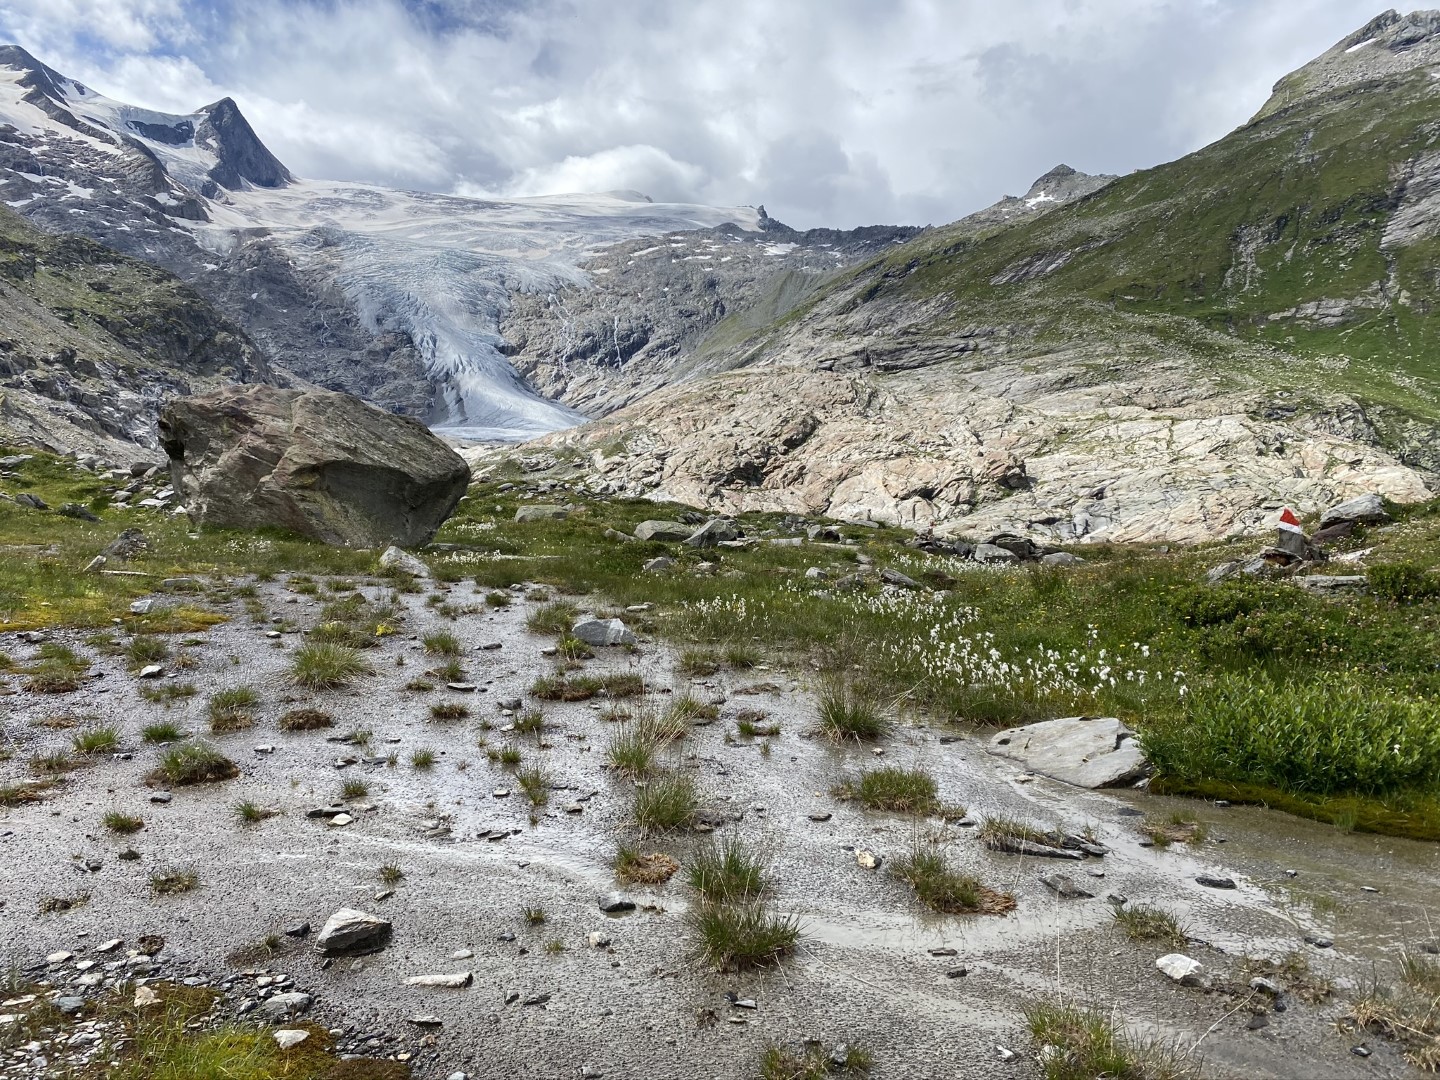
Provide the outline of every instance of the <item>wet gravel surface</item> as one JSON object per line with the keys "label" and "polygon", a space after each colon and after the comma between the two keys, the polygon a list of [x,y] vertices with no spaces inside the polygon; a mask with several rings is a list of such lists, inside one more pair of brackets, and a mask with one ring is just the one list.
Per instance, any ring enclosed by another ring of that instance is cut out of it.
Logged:
{"label": "wet gravel surface", "polygon": [[[127,761],[101,754],[47,801],[0,811],[0,953],[25,965],[56,950],[159,933],[175,966],[221,972],[258,965],[242,948],[349,906],[391,919],[395,935],[381,953],[328,963],[303,940],[258,963],[313,994],[325,1022],[398,1035],[421,1077],[535,1077],[750,1078],[768,1040],[863,1043],[875,1056],[874,1077],[1039,1077],[1023,1007],[1039,997],[1102,1005],[1139,1036],[1191,1048],[1211,1077],[1343,1077],[1410,1076],[1394,1047],[1336,1029],[1348,993],[1429,940],[1438,859],[1432,846],[1350,834],[1264,811],[1171,801],[1136,792],[1090,793],[1024,774],[1015,763],[986,755],[980,738],[905,721],[874,751],[813,738],[812,672],[757,669],[692,680],[675,674],[671,650],[644,640],[634,653],[603,649],[584,672],[638,671],[657,711],[677,692],[767,712],[782,732],[771,740],[736,738],[732,719],[694,728],[668,760],[694,774],[707,807],[738,819],[729,827],[770,853],[778,908],[800,916],[806,933],[799,953],[776,970],[719,975],[690,959],[682,876],[656,889],[618,887],[607,865],[618,839],[630,838],[631,785],[606,773],[604,702],[539,703],[527,695],[553,641],[523,627],[534,600],[483,611],[483,591],[462,583],[446,599],[478,610],[449,621],[411,594],[400,632],[366,653],[376,672],[342,692],[306,693],[286,678],[298,633],[271,640],[236,601],[221,608],[233,617],[184,648],[198,666],[175,674],[200,693],[169,708],[145,701],[121,659],[95,655],[79,633],[53,635],[95,660],[95,677],[71,695],[36,695],[11,676],[0,709],[10,759],[0,763],[0,784],[28,779],[30,756],[62,749],[88,724],[116,724]],[[929,767],[946,802],[1047,827],[1091,829],[1111,854],[1064,865],[987,851],[969,828],[864,811],[829,794],[838,780],[878,762]],[[940,918],[923,911],[884,863],[939,827],[954,863],[1018,899],[1012,915]],[[237,780],[177,790],[165,805],[144,782],[163,750],[141,742],[141,728],[162,719],[206,736],[241,766]],[[1131,942],[1113,925],[1110,892],[1175,912],[1194,939],[1186,948],[1227,991],[1174,985],[1153,966],[1165,949]],[[1293,999],[1258,1032],[1246,1027],[1265,1002],[1246,991],[1245,956],[1279,957],[1300,949],[1342,992],[1318,1007]],[[456,634],[474,692],[403,688],[432,664],[417,637],[441,628]],[[1135,809],[1158,815],[1181,809],[1207,822],[1207,841],[1163,850],[1140,846]],[[478,738],[494,749],[512,742],[551,776],[550,804],[532,816],[512,772],[487,760]],[[262,697],[252,729],[209,737],[207,695],[243,683]],[[324,598],[296,597],[279,581],[258,587],[268,613],[309,628]],[[369,786],[342,828],[305,817],[358,777]],[[542,708],[549,724],[541,737],[506,734],[503,700]],[[305,704],[332,712],[336,728],[287,734],[276,727],[281,713]],[[194,870],[201,885],[183,896],[154,897],[148,879],[161,866]],[[471,970],[468,989],[406,987],[407,976]],[[1096,897],[1063,900],[1038,880],[1056,870],[1069,873]],[[371,730],[373,763],[336,764],[366,751],[326,740],[357,728]],[[686,860],[698,836],[651,837],[640,845]],[[145,819],[138,835],[116,838],[100,822],[113,809]],[[602,914],[596,896],[620,888],[640,906],[622,918]],[[40,914],[41,899],[86,892],[89,902],[65,913]],[[437,723],[428,707],[448,699],[468,706],[469,719]],[[232,810],[243,799],[280,812],[246,827]],[[1206,872],[1235,877],[1235,891],[1208,890],[1193,880]],[[13,635],[0,648],[22,663],[36,648]],[[409,756],[420,747],[436,751],[434,769],[415,771]],[[856,865],[857,846],[883,857],[877,871]],[[405,878],[390,886],[378,874],[384,864],[399,864]],[[1304,944],[1305,935],[1334,939],[1332,949]],[[521,914],[534,906],[547,915],[534,927]],[[733,1007],[727,990],[757,1008]]]}

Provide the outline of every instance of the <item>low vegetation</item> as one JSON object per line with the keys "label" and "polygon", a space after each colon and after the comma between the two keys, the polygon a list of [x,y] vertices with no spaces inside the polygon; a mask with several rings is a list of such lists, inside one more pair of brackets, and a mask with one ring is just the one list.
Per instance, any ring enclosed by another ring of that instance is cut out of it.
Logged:
{"label": "low vegetation", "polygon": [[611,864],[617,878],[620,882],[652,885],[661,884],[669,880],[679,868],[679,863],[673,857],[661,852],[643,853],[633,846],[623,843],[618,845]]}
{"label": "low vegetation", "polygon": [[777,963],[796,948],[801,935],[799,921],[794,917],[776,913],[763,903],[753,902],[730,904],[701,902],[686,911],[685,920],[694,942],[693,949],[696,959],[722,972],[754,968]]}
{"label": "low vegetation", "polygon": [[698,808],[698,797],[695,782],[690,776],[678,773],[665,773],[654,777],[636,790],[632,807],[632,819],[641,832],[672,831],[689,827]]}
{"label": "low vegetation", "polygon": [[989,889],[972,876],[958,872],[951,866],[939,844],[922,842],[916,844],[911,851],[895,858],[890,865],[892,874],[912,887],[920,901],[933,911],[948,914],[1003,914],[1015,908],[1014,896]]}
{"label": "low vegetation", "polygon": [[239,768],[218,750],[206,744],[195,742],[173,747],[162,756],[158,768],[149,778],[152,783],[183,786],[224,781],[239,775]]}
{"label": "low vegetation", "polygon": [[1184,945],[1187,937],[1177,919],[1169,913],[1159,908],[1141,903],[1129,903],[1114,906],[1113,912],[1116,925],[1133,941],[1157,943],[1177,947]]}
{"label": "low vegetation", "polygon": [[772,1042],[763,1051],[760,1065],[759,1080],[856,1080],[869,1075],[873,1062],[872,1055],[863,1047],[849,1042],[829,1049],[822,1044],[809,1042],[796,1048]]}
{"label": "low vegetation", "polygon": [[1196,1074],[1179,1056],[1157,1047],[1137,1045],[1119,1031],[1113,1019],[1101,1013],[1072,1005],[1038,1002],[1026,1009],[1026,1022],[1037,1050],[1045,1080],[1094,1080],[1100,1076],[1120,1080],[1184,1080]]}
{"label": "low vegetation", "polygon": [[344,687],[360,676],[372,673],[372,669],[357,650],[348,646],[323,642],[305,644],[295,650],[291,662],[291,678],[298,685],[313,690],[332,690]]}
{"label": "low vegetation", "polygon": [[687,883],[703,900],[711,903],[752,901],[761,899],[770,889],[765,860],[737,836],[731,835],[721,840],[701,845],[692,856],[687,866]]}
{"label": "low vegetation", "polygon": [[941,813],[942,805],[938,797],[938,785],[932,774],[920,767],[908,768],[887,766],[863,772],[856,778],[839,785],[835,792],[839,797],[857,800],[869,809],[923,816]]}
{"label": "low vegetation", "polygon": [[334,726],[334,717],[326,711],[311,707],[304,707],[287,711],[279,717],[278,726],[282,731],[305,731],[322,729]]}
{"label": "low vegetation", "polygon": [[530,692],[536,699],[569,702],[587,700],[600,695],[615,698],[633,697],[644,693],[644,681],[638,674],[618,673],[595,676],[558,675],[542,677],[533,684]]}
{"label": "low vegetation", "polygon": [[874,691],[857,683],[832,680],[819,689],[817,700],[820,728],[825,734],[838,741],[850,740],[863,741],[879,739],[888,732],[890,725],[884,714],[882,702]]}
{"label": "low vegetation", "polygon": [[236,731],[251,727],[254,722],[254,716],[260,702],[259,694],[248,686],[238,686],[217,692],[209,698],[208,709],[211,731],[218,734]]}

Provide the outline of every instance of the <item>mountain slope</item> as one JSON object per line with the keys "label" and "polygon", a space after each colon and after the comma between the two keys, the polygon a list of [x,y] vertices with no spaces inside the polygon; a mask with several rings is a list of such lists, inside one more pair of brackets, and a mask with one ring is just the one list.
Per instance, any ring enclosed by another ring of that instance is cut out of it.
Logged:
{"label": "mountain slope", "polygon": [[1436,216],[1440,186],[1440,14],[1383,17],[1341,42],[1304,75],[1288,77],[1254,122],[1176,162],[1122,177],[1069,203],[1017,222],[994,216],[929,231],[819,290],[780,320],[728,348],[732,371],[651,397],[593,426],[548,440],[610,489],[720,506],[797,510],[955,529],[1021,528],[1063,539],[1196,539],[1250,528],[1282,501],[1308,508],[1339,495],[1373,488],[1399,499],[1423,498],[1425,477],[1440,469],[1440,364],[1433,313],[1440,293]]}
{"label": "mountain slope", "polygon": [[56,451],[99,450],[118,460],[139,456],[137,446],[155,448],[154,414],[163,399],[229,382],[275,381],[275,375],[245,334],[171,274],[78,237],[52,237],[32,227],[8,209],[0,208],[0,442],[33,444]]}
{"label": "mountain slope", "polygon": [[727,225],[756,232],[761,223],[756,209],[659,204],[629,192],[530,199],[473,199],[296,178],[268,152],[229,98],[184,116],[141,109],[104,97],[12,46],[0,48],[0,199],[48,231],[80,233],[177,273],[243,326],[277,364],[321,385],[347,390],[470,438],[521,438],[580,422],[581,413],[537,394],[511,366],[499,326],[515,293],[552,291],[588,281],[578,263],[596,248],[634,238]]}

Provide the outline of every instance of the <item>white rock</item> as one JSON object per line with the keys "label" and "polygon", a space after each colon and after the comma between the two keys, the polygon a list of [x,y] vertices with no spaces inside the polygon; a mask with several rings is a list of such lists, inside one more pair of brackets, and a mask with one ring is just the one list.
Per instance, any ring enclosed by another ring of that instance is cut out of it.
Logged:
{"label": "white rock", "polygon": [[1075,785],[1088,788],[1106,787],[1137,779],[1144,775],[1149,764],[1130,729],[1117,719],[1076,717],[1046,721],[1000,732],[990,739],[987,747],[992,753],[1021,761],[1032,771]]}
{"label": "white rock", "polygon": [[1199,981],[1204,967],[1200,962],[1182,954],[1172,953],[1158,958],[1155,963],[1158,970],[1174,981],[1188,985],[1196,985]]}
{"label": "white rock", "polygon": [[138,1009],[154,1005],[159,1003],[159,997],[155,990],[146,984],[136,987],[133,1000],[133,1007]]}
{"label": "white rock", "polygon": [[417,557],[393,545],[386,548],[379,560],[379,566],[382,570],[397,569],[405,573],[418,578],[430,578],[430,572],[428,566]]}
{"label": "white rock", "polygon": [[602,647],[632,644],[636,643],[636,637],[620,619],[598,620],[597,618],[577,621],[572,628],[572,635],[589,645]]}
{"label": "white rock", "polygon": [[274,1032],[273,1037],[280,1049],[285,1050],[293,1048],[306,1040],[309,1036],[309,1032],[301,1029],[282,1029]]}
{"label": "white rock", "polygon": [[422,975],[409,977],[404,981],[407,986],[449,988],[462,988],[470,986],[473,981],[473,973],[469,971],[455,973]]}
{"label": "white rock", "polygon": [[391,928],[390,922],[377,916],[353,909],[342,908],[332,914],[316,938],[316,948],[322,950],[340,950],[369,942],[386,934]]}

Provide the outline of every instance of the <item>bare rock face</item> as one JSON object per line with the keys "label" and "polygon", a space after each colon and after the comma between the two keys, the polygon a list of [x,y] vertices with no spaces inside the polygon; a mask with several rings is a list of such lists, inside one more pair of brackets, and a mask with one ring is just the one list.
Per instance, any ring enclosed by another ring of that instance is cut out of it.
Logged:
{"label": "bare rock face", "polygon": [[1131,731],[1117,719],[1076,717],[1046,721],[1000,732],[991,739],[988,748],[993,753],[1018,760],[1034,771],[1068,783],[1087,788],[1107,787],[1136,779],[1146,773],[1147,761]]}
{"label": "bare rock face", "polygon": [[192,518],[200,524],[248,528],[279,527],[328,543],[355,547],[416,546],[427,543],[454,508],[468,485],[469,471],[463,459],[416,421],[384,412],[349,395],[327,391],[234,386],[202,396],[172,400],[162,408],[158,428],[170,462],[172,482]]}

